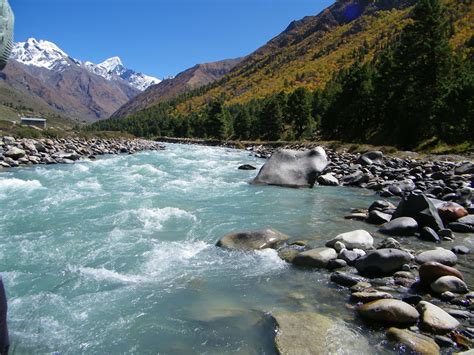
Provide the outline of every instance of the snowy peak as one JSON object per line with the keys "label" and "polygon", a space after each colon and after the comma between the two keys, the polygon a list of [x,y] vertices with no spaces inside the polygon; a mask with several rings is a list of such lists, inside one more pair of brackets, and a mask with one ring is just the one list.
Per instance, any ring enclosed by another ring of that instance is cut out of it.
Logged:
{"label": "snowy peak", "polygon": [[20,42],[15,44],[12,53],[12,58],[17,61],[23,64],[44,68],[51,70],[59,70],[70,65],[68,59],[70,59],[68,55],[52,42],[41,40],[37,40],[33,38],[29,38],[26,42]]}
{"label": "snowy peak", "polygon": [[132,86],[137,89],[141,91],[145,90],[150,86],[157,84],[161,82],[159,79],[140,73],[134,71],[125,67],[124,66],[121,59],[117,56],[108,59],[101,63],[96,65],[92,63],[87,62],[85,66],[88,70],[109,80],[113,80],[117,78],[120,78],[126,81]]}
{"label": "snowy peak", "polygon": [[121,59],[117,56],[108,59],[99,64],[95,64],[89,61],[82,62],[71,57],[52,42],[41,40],[37,40],[30,37],[27,41],[15,43],[11,58],[25,65],[38,67],[59,72],[61,72],[72,66],[77,66],[82,68],[93,74],[100,76],[109,81],[116,80],[122,80],[126,81],[128,85],[140,91],[146,90],[149,86],[157,84],[161,82],[159,79],[125,68]]}
{"label": "snowy peak", "polygon": [[97,65],[107,70],[108,73],[112,72],[119,67],[123,67],[123,64],[120,58],[116,56],[111,58],[110,58],[99,64]]}

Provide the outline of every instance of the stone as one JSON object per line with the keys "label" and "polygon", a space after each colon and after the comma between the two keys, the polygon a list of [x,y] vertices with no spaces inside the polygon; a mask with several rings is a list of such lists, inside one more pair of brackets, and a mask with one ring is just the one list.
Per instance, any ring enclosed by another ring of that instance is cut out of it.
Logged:
{"label": "stone", "polygon": [[426,241],[434,242],[437,243],[441,242],[441,238],[440,237],[432,228],[428,227],[423,227],[420,232],[420,239]]}
{"label": "stone", "polygon": [[351,300],[355,302],[367,303],[370,302],[382,299],[390,299],[394,298],[392,295],[386,292],[376,291],[371,292],[369,291],[363,291],[361,292],[355,292],[351,294]]}
{"label": "stone", "polygon": [[470,174],[474,174],[474,164],[472,163],[466,162],[459,166],[455,169],[455,174],[458,175]]}
{"label": "stone", "polygon": [[339,185],[339,181],[334,175],[330,174],[326,174],[319,176],[318,181],[319,184],[325,186],[337,186]]}
{"label": "stone", "polygon": [[229,234],[221,238],[216,245],[220,247],[228,249],[248,251],[253,250],[259,250],[269,248],[276,249],[285,243],[289,238],[288,236],[280,232],[270,229],[265,229],[267,230],[241,232]]}
{"label": "stone", "polygon": [[371,152],[364,153],[362,156],[362,157],[370,159],[370,161],[374,164],[382,165],[383,163],[384,156],[382,152],[380,151],[369,151]]}
{"label": "stone", "polygon": [[11,145],[15,144],[16,141],[14,137],[8,136],[4,136],[3,138],[3,142],[7,145]]}
{"label": "stone", "polygon": [[385,200],[377,200],[371,204],[369,208],[369,212],[375,210],[384,211],[388,209],[395,209],[396,207],[391,203]]}
{"label": "stone", "polygon": [[445,225],[449,224],[448,223],[456,221],[463,217],[467,216],[468,212],[465,208],[458,204],[451,202],[447,202],[438,207],[437,208],[440,216]]}
{"label": "stone", "polygon": [[474,226],[474,215],[472,214],[470,214],[466,216],[459,219],[457,222],[464,224],[465,224],[469,225]]}
{"label": "stone", "polygon": [[424,285],[429,286],[434,282],[441,277],[446,276],[454,276],[462,280],[464,280],[462,273],[456,269],[452,267],[442,264],[438,262],[426,262],[420,266],[419,270],[419,274],[420,280]]}
{"label": "stone", "polygon": [[452,251],[442,248],[435,248],[437,249],[426,251],[421,253],[416,256],[415,261],[419,264],[423,264],[432,261],[438,262],[445,265],[452,266],[456,265],[457,261],[457,257]]}
{"label": "stone", "polygon": [[363,250],[359,249],[350,250],[344,249],[339,253],[339,254],[338,258],[343,260],[347,262],[348,265],[353,265],[355,261],[356,260],[366,254]]}
{"label": "stone", "polygon": [[245,164],[240,166],[239,165],[238,170],[248,170],[246,171],[252,170],[256,170],[257,168],[253,166],[248,164]]}
{"label": "stone", "polygon": [[334,259],[329,261],[327,267],[329,270],[333,270],[343,268],[347,266],[348,265],[346,261],[341,259]]}
{"label": "stone", "polygon": [[17,160],[25,156],[26,154],[27,153],[23,150],[16,147],[12,147],[4,153],[4,156],[12,159]]}
{"label": "stone", "polygon": [[361,292],[366,290],[372,287],[372,286],[370,283],[366,282],[358,282],[358,283],[350,287],[350,291],[353,292]]}
{"label": "stone", "polygon": [[383,299],[367,303],[357,308],[358,313],[362,318],[375,321],[382,323],[402,325],[408,325],[416,323],[418,321],[419,315],[418,311],[412,306],[402,301],[393,299]]}
{"label": "stone", "polygon": [[313,187],[318,177],[325,169],[329,163],[326,153],[323,148],[319,147],[306,151],[284,150],[279,150],[272,155],[263,166],[257,176],[253,181],[254,184],[261,184],[274,185],[288,187]]}
{"label": "stone", "polygon": [[415,219],[420,227],[428,226],[437,231],[444,228],[444,225],[438,213],[437,209],[431,200],[424,195],[411,194],[407,197],[402,199],[397,208],[392,218],[406,217],[410,217]]}
{"label": "stone", "polygon": [[424,355],[435,355],[440,354],[440,347],[430,337],[420,334],[404,329],[399,329],[394,327],[390,327],[387,332],[387,336],[390,340],[395,341],[401,344],[409,350],[417,354]]}
{"label": "stone", "polygon": [[408,217],[398,217],[400,218],[393,219],[389,222],[383,225],[379,230],[379,232],[387,235],[398,236],[413,236],[418,230],[418,224],[414,218]]}
{"label": "stone", "polygon": [[401,245],[396,239],[389,237],[390,238],[386,238],[377,248],[378,249],[401,249]]}
{"label": "stone", "polygon": [[456,254],[465,255],[470,253],[470,249],[468,247],[460,245],[452,247],[451,251]]}
{"label": "stone", "polygon": [[346,249],[346,247],[343,242],[337,241],[334,245],[333,247],[338,253],[344,249]]}
{"label": "stone", "polygon": [[396,249],[377,249],[379,250],[369,252],[364,256],[355,261],[355,267],[361,274],[374,275],[382,275],[391,274],[402,269],[403,265],[410,262],[413,257],[410,253]]}
{"label": "stone", "polygon": [[351,287],[359,283],[364,282],[365,282],[365,278],[355,275],[347,273],[345,273],[337,271],[331,274],[330,279],[333,282],[339,285],[347,287]]}
{"label": "stone", "polygon": [[364,221],[367,219],[368,215],[367,213],[361,212],[355,212],[348,215],[344,216],[345,219],[356,220],[360,221]]}
{"label": "stone", "polygon": [[305,251],[297,255],[293,260],[293,264],[295,265],[312,267],[321,268],[326,268],[330,260],[336,259],[337,255],[336,251],[332,248],[318,248]]}
{"label": "stone", "polygon": [[370,347],[366,339],[360,334],[349,329],[342,321],[338,321],[333,317],[328,317],[316,313],[304,312],[293,313],[289,312],[276,312],[271,315],[276,324],[277,328],[275,339],[275,344],[278,354],[285,355],[337,354],[350,349],[353,354],[365,354],[370,352]]}
{"label": "stone", "polygon": [[467,286],[464,281],[454,276],[443,276],[434,281],[431,285],[431,289],[438,294],[442,294],[448,291],[454,293],[460,294],[464,294],[469,291]]}
{"label": "stone", "polygon": [[462,233],[474,233],[474,225],[473,225],[462,223],[458,221],[459,222],[452,222],[448,224],[448,228],[455,232]]}
{"label": "stone", "polygon": [[425,301],[420,301],[417,306],[417,309],[420,314],[421,325],[421,329],[430,332],[434,334],[444,334],[448,333],[457,328],[461,324],[455,318],[450,315],[445,311],[439,307]]}
{"label": "stone", "polygon": [[349,232],[338,235],[334,238],[326,243],[326,247],[333,247],[337,241],[344,243],[347,249],[352,249],[356,248],[366,250],[364,249],[369,249],[373,247],[373,237],[367,231],[363,230],[357,230]]}
{"label": "stone", "polygon": [[367,219],[367,223],[378,225],[382,224],[387,223],[391,220],[392,216],[390,214],[384,213],[378,210],[374,210],[370,211]]}
{"label": "stone", "polygon": [[441,347],[455,347],[456,345],[456,343],[446,336],[436,335],[434,341]]}
{"label": "stone", "polygon": [[292,263],[294,259],[301,251],[295,249],[289,248],[283,248],[278,251],[278,255],[280,258],[288,263]]}

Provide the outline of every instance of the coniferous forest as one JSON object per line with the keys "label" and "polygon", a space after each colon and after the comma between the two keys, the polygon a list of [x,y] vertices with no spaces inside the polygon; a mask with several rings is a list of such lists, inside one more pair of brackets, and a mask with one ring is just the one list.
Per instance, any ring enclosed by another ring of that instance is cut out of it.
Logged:
{"label": "coniferous forest", "polygon": [[176,106],[206,88],[183,95],[172,101],[163,103],[125,118],[100,121],[87,129],[125,131],[141,137],[165,136],[252,140],[259,139],[272,141],[281,140],[289,141],[315,138],[348,142],[393,145],[403,149],[414,149],[422,142],[438,139],[448,144],[457,144],[474,141],[474,36],[458,50],[453,50],[449,42],[454,30],[447,12],[439,0],[419,0],[414,8],[411,21],[400,33],[381,48],[369,61],[366,57],[367,51],[363,47],[358,50],[354,64],[335,73],[325,87],[314,91],[301,87],[291,92],[285,91],[260,99],[254,99],[244,104],[225,105],[225,96],[215,98],[204,107],[187,114],[178,113]]}

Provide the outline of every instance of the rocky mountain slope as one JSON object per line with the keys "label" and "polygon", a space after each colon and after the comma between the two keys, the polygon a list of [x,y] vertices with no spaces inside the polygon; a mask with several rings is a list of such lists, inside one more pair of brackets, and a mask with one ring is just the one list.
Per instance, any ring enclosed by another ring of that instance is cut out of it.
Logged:
{"label": "rocky mountain slope", "polygon": [[220,79],[231,71],[243,58],[238,58],[203,64],[199,64],[178,74],[175,78],[165,80],[157,85],[152,86],[142,93],[137,96],[114,113],[112,117],[125,117],[133,113],[157,104],[174,98],[184,93],[204,86],[214,82]]}
{"label": "rocky mountain slope", "polygon": [[[113,57],[99,64],[94,64],[90,62],[82,62],[71,57],[53,43],[46,41],[29,39],[25,42],[16,43],[11,58],[0,79],[1,87],[10,88],[12,92],[20,92],[24,96],[22,100],[28,102],[25,106],[35,106],[39,103],[60,115],[84,121],[94,121],[107,118],[120,107],[149,86],[160,82],[160,80],[125,68],[119,57]],[[8,100],[4,97],[4,101],[0,102],[4,106],[15,106],[14,102],[20,99],[15,98]]]}

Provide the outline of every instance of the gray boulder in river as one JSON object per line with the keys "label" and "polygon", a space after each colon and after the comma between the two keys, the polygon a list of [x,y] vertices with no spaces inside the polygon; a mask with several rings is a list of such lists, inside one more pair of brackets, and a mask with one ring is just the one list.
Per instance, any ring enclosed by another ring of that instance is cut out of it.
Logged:
{"label": "gray boulder in river", "polygon": [[270,248],[276,249],[282,245],[289,239],[289,236],[277,231],[270,229],[265,229],[267,230],[241,232],[229,234],[221,238],[216,245],[223,248],[235,250],[244,250],[242,251],[258,250]]}
{"label": "gray boulder in river", "polygon": [[418,224],[416,220],[410,217],[400,217],[391,220],[382,226],[379,230],[383,234],[395,236],[411,236],[415,234],[418,230]]}
{"label": "gray boulder in river", "polygon": [[433,202],[423,194],[412,194],[402,199],[393,215],[393,219],[401,217],[410,217],[415,219],[420,227],[429,227],[436,231],[444,228],[444,225],[440,217],[437,209]]}
{"label": "gray boulder in river", "polygon": [[355,266],[360,274],[377,275],[381,275],[390,274],[395,272],[401,270],[403,265],[409,263],[413,257],[410,253],[396,249],[381,249],[369,252],[364,256],[355,261]]}
{"label": "gray boulder in river", "polygon": [[279,150],[273,154],[261,169],[257,176],[252,183],[257,184],[263,184],[287,187],[313,187],[318,177],[325,169],[329,163],[325,150],[321,146],[316,148],[304,151],[286,150]]}

